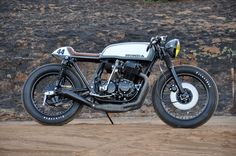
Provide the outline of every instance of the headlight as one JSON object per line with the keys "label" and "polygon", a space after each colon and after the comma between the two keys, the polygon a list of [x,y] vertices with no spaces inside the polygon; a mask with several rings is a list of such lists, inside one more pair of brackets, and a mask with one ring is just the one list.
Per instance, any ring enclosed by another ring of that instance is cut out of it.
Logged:
{"label": "headlight", "polygon": [[169,54],[172,58],[177,57],[180,51],[180,43],[178,39],[174,39],[169,41],[168,41],[165,46],[165,51],[169,53]]}

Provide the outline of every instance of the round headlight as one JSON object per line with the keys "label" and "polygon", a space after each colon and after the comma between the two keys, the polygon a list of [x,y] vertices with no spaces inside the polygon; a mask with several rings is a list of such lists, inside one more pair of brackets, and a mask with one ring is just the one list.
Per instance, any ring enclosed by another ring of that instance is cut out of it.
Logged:
{"label": "round headlight", "polygon": [[169,54],[172,58],[177,57],[180,51],[180,43],[178,39],[174,39],[169,41],[168,41],[165,46],[165,51],[169,53]]}

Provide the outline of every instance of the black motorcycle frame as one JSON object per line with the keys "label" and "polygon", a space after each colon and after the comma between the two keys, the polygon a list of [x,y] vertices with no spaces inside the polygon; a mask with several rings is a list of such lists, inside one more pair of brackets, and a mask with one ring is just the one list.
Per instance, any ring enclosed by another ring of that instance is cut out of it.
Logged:
{"label": "black motorcycle frame", "polygon": [[[157,38],[151,40],[150,44],[147,50],[152,47],[155,51],[155,55],[152,61],[144,62],[147,66],[143,73],[140,73],[138,76],[143,79],[142,87],[138,94],[138,98],[133,102],[123,103],[119,104],[113,103],[95,104],[93,100],[89,101],[84,98],[85,96],[89,96],[89,93],[94,93],[94,85],[89,83],[86,79],[76,62],[80,61],[81,62],[87,62],[100,63],[97,69],[93,81],[94,84],[94,79],[102,73],[104,67],[108,60],[109,59],[101,59],[98,57],[81,56],[79,57],[71,57],[65,56],[61,63],[61,70],[59,74],[57,86],[55,89],[55,93],[76,101],[81,104],[91,107],[91,108],[107,112],[124,112],[137,109],[141,107],[144,100],[147,94],[149,86],[148,82],[148,78],[153,67],[156,61],[159,59],[164,61],[174,79],[179,90],[181,94],[184,94],[184,90],[182,87],[181,82],[176,73],[170,55],[165,51],[164,42],[162,38]],[[82,88],[70,89],[61,88],[59,84],[63,81],[65,70],[71,70],[78,78],[82,84]],[[83,96],[78,93],[84,93]],[[112,60],[115,61],[116,59]]]}

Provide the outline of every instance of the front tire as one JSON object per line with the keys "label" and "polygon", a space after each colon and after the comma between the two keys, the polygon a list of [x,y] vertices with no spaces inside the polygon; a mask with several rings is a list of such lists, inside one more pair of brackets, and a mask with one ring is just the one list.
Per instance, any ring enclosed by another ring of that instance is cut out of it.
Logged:
{"label": "front tire", "polygon": [[173,127],[190,128],[197,127],[207,122],[213,114],[217,106],[218,102],[218,92],[217,87],[214,81],[209,74],[203,70],[199,68],[193,66],[189,66],[185,65],[186,66],[179,66],[175,67],[176,72],[178,76],[182,82],[182,86],[188,95],[187,98],[183,98],[179,92],[176,85],[174,80],[170,72],[168,71],[163,74],[153,88],[152,99],[155,111],[162,120],[169,125]]}
{"label": "front tire", "polygon": [[[73,102],[75,101],[58,96],[50,96],[45,103],[44,100],[45,92],[53,91],[56,85],[56,81],[58,81],[58,75],[61,69],[61,65],[57,64],[48,64],[38,68],[31,73],[27,79],[23,87],[22,92],[22,101],[27,112],[38,122],[45,125],[62,125],[67,123],[73,119],[77,112],[81,111],[83,105]],[[78,88],[81,87],[81,84],[77,77],[67,68],[64,75],[64,80],[63,82],[65,86],[70,86],[74,88]],[[59,106],[54,105],[55,103]]]}

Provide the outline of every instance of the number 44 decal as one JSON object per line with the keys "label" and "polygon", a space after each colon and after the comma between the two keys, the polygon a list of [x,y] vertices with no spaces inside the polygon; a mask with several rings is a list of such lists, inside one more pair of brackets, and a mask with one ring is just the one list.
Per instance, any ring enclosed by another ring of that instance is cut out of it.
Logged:
{"label": "number 44 decal", "polygon": [[58,55],[64,55],[65,49],[60,49],[57,51]]}

